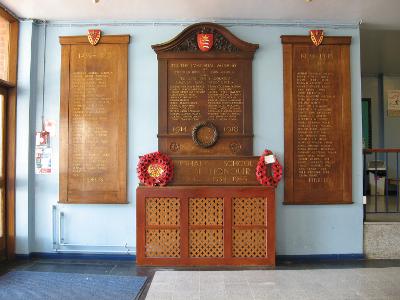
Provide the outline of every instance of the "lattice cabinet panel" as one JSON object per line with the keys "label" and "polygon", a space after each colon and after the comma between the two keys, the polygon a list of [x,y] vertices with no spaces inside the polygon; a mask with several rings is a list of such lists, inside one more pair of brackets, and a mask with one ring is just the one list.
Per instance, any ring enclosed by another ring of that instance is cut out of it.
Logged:
{"label": "lattice cabinet panel", "polygon": [[175,198],[161,197],[159,198],[146,198],[146,225],[173,225],[180,226],[180,202],[179,198]]}
{"label": "lattice cabinet panel", "polygon": [[275,265],[275,190],[269,187],[243,186],[238,187],[228,186],[219,187],[205,186],[182,186],[148,187],[140,186],[137,190],[136,204],[137,240],[136,258],[138,265],[159,266],[233,265],[237,266],[264,265]]}
{"label": "lattice cabinet panel", "polygon": [[180,231],[177,229],[146,229],[146,235],[145,256],[154,258],[159,257],[180,257]]}
{"label": "lattice cabinet panel", "polygon": [[189,198],[189,221],[190,225],[223,225],[223,212],[224,198]]}
{"label": "lattice cabinet panel", "polygon": [[265,225],[265,221],[266,217],[265,218],[266,206],[266,198],[233,198],[233,225]]}
{"label": "lattice cabinet panel", "polygon": [[266,240],[265,238],[266,234],[265,230],[261,229],[234,229],[233,232],[233,247],[232,251],[233,257],[259,258],[266,257],[267,253],[266,251],[267,247]]}
{"label": "lattice cabinet panel", "polygon": [[189,237],[189,253],[190,257],[208,257],[212,258],[223,257],[224,255],[223,229],[202,229],[198,230],[190,230]]}

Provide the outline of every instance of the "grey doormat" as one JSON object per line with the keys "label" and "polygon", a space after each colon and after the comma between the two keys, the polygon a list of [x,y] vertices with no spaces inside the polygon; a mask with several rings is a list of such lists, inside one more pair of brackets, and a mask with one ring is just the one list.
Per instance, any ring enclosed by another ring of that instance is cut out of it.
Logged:
{"label": "grey doormat", "polygon": [[14,271],[0,276],[0,299],[11,300],[27,299],[31,300],[42,299],[62,300],[66,299],[83,300],[123,300],[127,299],[132,300],[136,297],[141,290],[146,280],[146,277],[128,276],[98,275],[69,273],[43,272],[20,271]]}
{"label": "grey doormat", "polygon": [[253,299],[362,299],[400,299],[400,268],[372,268],[338,269],[288,270],[257,270],[235,271],[157,271],[147,294],[146,300],[174,299],[205,299],[209,300],[218,299],[240,300]]}

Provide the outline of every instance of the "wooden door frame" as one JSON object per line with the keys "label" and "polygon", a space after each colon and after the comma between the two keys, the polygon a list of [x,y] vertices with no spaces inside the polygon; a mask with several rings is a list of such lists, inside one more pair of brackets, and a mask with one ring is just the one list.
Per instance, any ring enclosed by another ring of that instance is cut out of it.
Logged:
{"label": "wooden door frame", "polygon": [[0,16],[9,21],[10,23],[9,32],[8,81],[0,80],[0,86],[8,90],[8,95],[5,106],[6,120],[5,126],[6,134],[6,145],[5,149],[6,153],[5,164],[5,178],[6,216],[6,259],[13,259],[15,256],[15,173],[16,151],[16,111],[17,89],[17,72],[18,50],[19,24],[19,20],[6,9],[0,6]]}
{"label": "wooden door frame", "polygon": [[[0,261],[7,257],[7,234],[6,215],[7,217],[6,206],[5,200],[6,202],[6,176],[5,172],[6,168],[5,169],[6,159],[6,139],[5,141],[6,133],[6,103],[8,96],[8,90],[9,89],[0,84],[0,95],[3,96],[3,100],[4,102],[0,104],[2,106],[1,111],[0,118],[2,126],[0,127],[1,133],[0,145],[1,149],[1,155],[0,159],[2,160],[0,171],[0,189],[2,189],[0,197],[2,198],[0,210],[0,222],[2,223],[2,230],[1,234],[3,235],[0,240]],[[1,212],[4,208],[3,214]]]}

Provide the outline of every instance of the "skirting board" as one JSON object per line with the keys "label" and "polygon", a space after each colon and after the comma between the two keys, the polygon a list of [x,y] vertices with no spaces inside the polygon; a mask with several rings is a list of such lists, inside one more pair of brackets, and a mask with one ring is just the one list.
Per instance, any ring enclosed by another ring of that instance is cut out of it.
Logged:
{"label": "skirting board", "polygon": [[[136,255],[126,254],[98,254],[76,253],[51,253],[37,252],[33,252],[29,254],[16,254],[15,258],[19,260],[24,260],[33,258],[48,259],[82,259],[105,260],[117,260],[132,261],[136,261]],[[356,260],[360,260],[365,259],[365,255],[361,253],[362,254],[328,254],[306,255],[277,255],[276,259],[278,263],[289,262],[302,262],[335,261]]]}
{"label": "skirting board", "polygon": [[287,262],[308,262],[331,261],[336,261],[357,260],[361,260],[365,259],[365,255],[361,253],[362,254],[327,254],[305,255],[278,255],[277,254],[276,259],[278,263]]}

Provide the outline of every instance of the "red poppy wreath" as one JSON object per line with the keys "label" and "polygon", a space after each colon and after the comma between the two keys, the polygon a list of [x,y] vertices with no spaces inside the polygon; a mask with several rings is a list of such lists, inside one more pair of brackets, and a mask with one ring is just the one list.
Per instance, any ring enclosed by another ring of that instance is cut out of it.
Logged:
{"label": "red poppy wreath", "polygon": [[257,165],[256,170],[256,176],[258,181],[263,185],[276,187],[281,179],[283,172],[282,167],[276,157],[272,157],[272,162],[267,162],[266,156],[267,157],[273,156],[272,151],[266,149],[262,154]]}
{"label": "red poppy wreath", "polygon": [[149,186],[163,186],[172,180],[173,176],[173,164],[171,159],[166,155],[160,152],[154,152],[142,156],[139,160],[137,167],[137,174],[139,179],[142,184]]}

